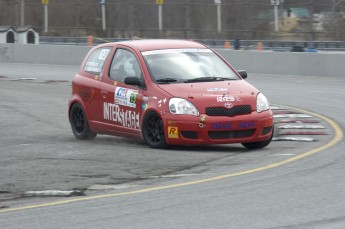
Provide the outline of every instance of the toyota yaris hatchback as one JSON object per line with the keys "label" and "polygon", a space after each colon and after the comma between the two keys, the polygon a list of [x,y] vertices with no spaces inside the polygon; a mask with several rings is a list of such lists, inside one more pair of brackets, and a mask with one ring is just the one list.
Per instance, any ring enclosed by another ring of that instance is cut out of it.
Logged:
{"label": "toyota yaris hatchback", "polygon": [[91,49],[85,58],[78,73],[72,81],[72,95],[69,101],[69,119],[73,133],[77,139],[93,139],[98,134],[104,134],[138,138],[142,138],[147,145],[153,148],[165,148],[169,145],[194,145],[240,143],[248,149],[257,149],[267,146],[271,141],[273,134],[273,115],[266,97],[243,79],[247,77],[246,71],[237,71],[219,55],[214,51],[203,45],[192,41],[174,40],[138,40],[132,41],[102,44]]}

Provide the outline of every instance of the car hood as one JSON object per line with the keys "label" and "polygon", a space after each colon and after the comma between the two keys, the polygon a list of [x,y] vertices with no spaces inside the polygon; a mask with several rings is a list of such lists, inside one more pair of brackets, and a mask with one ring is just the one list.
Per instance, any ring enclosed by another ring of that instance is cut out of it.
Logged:
{"label": "car hood", "polygon": [[173,97],[183,98],[188,100],[194,104],[199,110],[199,112],[203,112],[208,107],[222,107],[231,108],[235,106],[242,105],[251,105],[253,111],[256,109],[256,98],[259,91],[254,87],[248,83],[244,80],[235,80],[231,81],[204,82],[196,83],[174,84],[159,84],[158,86],[162,89],[168,93]]}

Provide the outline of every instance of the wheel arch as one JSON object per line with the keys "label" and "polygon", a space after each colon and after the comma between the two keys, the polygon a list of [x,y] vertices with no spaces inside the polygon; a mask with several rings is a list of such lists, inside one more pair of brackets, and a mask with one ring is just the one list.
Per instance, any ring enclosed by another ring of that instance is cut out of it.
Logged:
{"label": "wheel arch", "polygon": [[155,113],[163,120],[161,112],[156,109],[152,107],[151,108],[145,109],[142,114],[140,122],[140,129],[142,129],[143,122],[145,118],[149,113],[153,112]]}
{"label": "wheel arch", "polygon": [[83,101],[80,97],[81,96],[75,95],[69,100],[68,107],[68,118],[70,122],[71,107],[72,109],[73,105],[77,103],[80,104],[85,113],[87,113],[86,110],[85,105]]}
{"label": "wheel arch", "polygon": [[[148,109],[144,111],[146,112],[142,115],[141,129],[141,133],[142,137],[147,145],[148,145],[152,148],[157,148],[162,149],[167,148],[168,144],[167,143],[167,136],[166,127],[161,112],[155,109]],[[144,126],[150,122],[148,120],[152,119],[154,116],[160,119],[161,123],[162,132],[159,131],[160,128],[156,129],[158,130],[157,132],[153,134],[153,138],[150,137],[152,137],[152,132]],[[156,143],[157,138],[162,139],[157,142]],[[158,137],[160,134],[158,133],[161,133],[162,138]],[[147,133],[151,132],[151,134]]]}

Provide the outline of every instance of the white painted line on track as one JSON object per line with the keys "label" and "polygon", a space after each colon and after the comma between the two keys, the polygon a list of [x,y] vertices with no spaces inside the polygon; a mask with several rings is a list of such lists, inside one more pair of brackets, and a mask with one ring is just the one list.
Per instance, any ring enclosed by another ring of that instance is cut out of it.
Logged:
{"label": "white painted line on track", "polygon": [[270,155],[273,156],[293,156],[296,154],[272,154],[274,155]]}
{"label": "white painted line on track", "polygon": [[281,125],[283,126],[279,126],[276,128],[281,129],[324,129],[326,128],[322,125]]}
{"label": "white painted line on track", "polygon": [[308,137],[275,137],[271,140],[274,141],[298,141],[309,142],[318,141],[314,138]]}
{"label": "white painted line on track", "polygon": [[103,185],[97,184],[99,185],[94,185],[89,187],[89,188],[86,189],[89,190],[105,190],[116,189],[114,190],[126,189],[135,187],[136,185],[123,184],[121,185]]}
{"label": "white painted line on track", "polygon": [[278,114],[276,115],[272,116],[275,118],[312,118],[312,116],[304,114]]}
{"label": "white painted line on track", "polygon": [[148,178],[177,178],[182,177],[193,176],[197,174],[167,174],[167,175],[151,176]]}

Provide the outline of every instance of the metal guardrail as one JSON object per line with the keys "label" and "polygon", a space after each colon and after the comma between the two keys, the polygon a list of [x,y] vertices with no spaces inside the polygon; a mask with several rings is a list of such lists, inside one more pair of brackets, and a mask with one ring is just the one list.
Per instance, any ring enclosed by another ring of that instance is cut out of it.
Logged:
{"label": "metal guardrail", "polygon": [[[281,51],[290,51],[293,47],[297,47],[309,49],[315,49],[325,51],[345,51],[345,41],[287,41],[265,40],[240,40],[240,48],[246,50],[254,50],[258,48],[259,41],[262,45],[262,49],[266,50]],[[55,37],[41,36],[39,44],[69,45],[74,45],[87,46],[89,43],[88,37]],[[223,48],[227,42],[228,48],[234,48],[234,41],[224,40],[198,39],[194,40],[214,48]],[[127,40],[132,40],[129,38],[102,38],[92,37],[92,46],[108,42],[115,42]]]}

